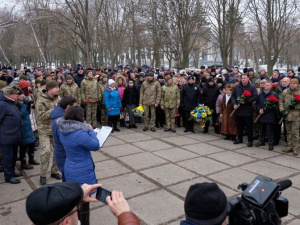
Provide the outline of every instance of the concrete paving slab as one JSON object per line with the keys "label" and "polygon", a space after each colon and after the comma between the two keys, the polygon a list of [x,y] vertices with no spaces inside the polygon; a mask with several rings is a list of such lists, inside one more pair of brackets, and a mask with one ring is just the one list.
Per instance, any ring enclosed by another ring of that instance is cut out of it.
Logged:
{"label": "concrete paving slab", "polygon": [[239,168],[233,168],[225,171],[222,171],[218,173],[208,176],[210,178],[216,181],[216,182],[220,182],[238,191],[237,186],[240,184],[244,182],[249,183],[258,175],[241,169]]}
{"label": "concrete paving slab", "polygon": [[300,174],[292,177],[289,177],[289,178],[292,182],[292,187],[299,189],[300,189]]}
{"label": "concrete paving slab", "polygon": [[131,154],[143,152],[143,151],[136,147],[130,144],[122,144],[122,145],[106,147],[100,150],[114,157],[118,157],[126,155],[130,155]]}
{"label": "concrete paving slab", "polygon": [[119,159],[126,164],[131,167],[138,170],[141,169],[147,168],[167,163],[167,161],[151,153],[145,152],[144,153],[140,153],[132,155],[120,157]]}
{"label": "concrete paving slab", "polygon": [[118,163],[112,160],[107,160],[109,161],[106,161],[95,163],[95,172],[96,176],[99,181],[99,183],[102,183],[102,179],[109,177],[123,174],[131,172],[130,170]]}
{"label": "concrete paving slab", "polygon": [[155,132],[151,132],[151,131],[144,132],[144,134],[146,134],[154,138],[160,138],[162,139],[170,137],[177,137],[179,134],[176,132],[164,132],[164,131],[161,127],[161,129],[154,128],[157,130]]}
{"label": "concrete paving slab", "polygon": [[286,224],[290,225],[299,225],[300,224],[300,220],[298,219],[296,219],[292,221]]}
{"label": "concrete paving slab", "polygon": [[238,145],[233,144],[233,142],[229,140],[224,140],[220,139],[222,140],[218,140],[207,142],[206,143],[219,147],[229,150],[233,150],[245,147],[245,144],[241,143],[242,144],[236,144]]}
{"label": "concrete paving slab", "polygon": [[234,152],[228,151],[224,152],[209,155],[208,157],[219,161],[229,165],[232,166],[244,165],[246,163],[252,162],[256,160],[258,160],[257,159],[247,156],[239,154]]}
{"label": "concrete paving slab", "polygon": [[136,215],[148,224],[155,225],[164,223],[180,216],[184,216],[184,202],[176,197],[167,192],[163,190],[152,192],[129,200],[129,204],[131,208]]}
{"label": "concrete paving slab", "polygon": [[202,175],[205,175],[217,172],[225,169],[230,168],[229,166],[221,163],[214,160],[202,157],[201,157],[189,160],[187,160],[179,163],[177,164],[187,169],[195,172]]}
{"label": "concrete paving slab", "polygon": [[124,195],[125,198],[129,198],[149,191],[158,188],[155,184],[152,183],[140,176],[135,173],[134,173],[123,175],[116,177],[102,180],[101,182],[103,187],[109,190],[115,190],[122,191]]}
{"label": "concrete paving slab", "polygon": [[193,134],[189,134],[185,136],[196,140],[197,140],[201,142],[206,142],[219,140],[223,139],[219,136],[217,136],[209,134],[202,134],[197,133]]}
{"label": "concrete paving slab", "polygon": [[196,144],[183,146],[182,147],[182,148],[187,150],[191,151],[200,155],[206,155],[215,153],[225,151],[225,150],[219,147],[214,146],[209,144],[203,143]]}
{"label": "concrete paving slab", "polygon": [[199,141],[194,139],[183,136],[179,138],[178,137],[174,137],[166,138],[163,140],[172,143],[170,144],[178,145],[180,147],[184,145],[195,144],[195,143],[199,143]]}
{"label": "concrete paving slab", "polygon": [[153,152],[153,153],[167,160],[169,160],[173,162],[181,161],[187,159],[193,158],[198,156],[197,154],[189,152],[185,150],[178,148],[173,148],[171,149],[164,150]]}
{"label": "concrete paving slab", "polygon": [[[90,211],[90,224],[93,225],[104,225],[113,224],[117,224],[117,218],[113,215],[108,206],[106,206],[96,209]],[[93,203],[89,205],[91,207],[95,204]]]}
{"label": "concrete paving slab", "polygon": [[[40,180],[40,175],[35,176],[31,177],[30,178],[30,179],[35,186],[36,187],[38,188],[41,187],[39,180]],[[47,176],[47,184],[58,183],[56,182],[61,182],[61,180],[57,180],[53,178],[50,177],[50,173],[48,173]]]}
{"label": "concrete paving slab", "polygon": [[239,149],[234,152],[236,152],[250,156],[256,158],[260,159],[264,159],[272,157],[279,156],[280,154],[276,152],[272,151],[263,150],[263,149],[257,147],[253,147],[249,148],[246,147],[246,148]]}
{"label": "concrete paving slab", "polygon": [[109,158],[105,156],[101,153],[98,151],[96,152],[91,152],[92,156],[94,162],[98,162],[106,160],[110,159]]}
{"label": "concrete paving slab", "polygon": [[184,216],[183,218],[175,221],[171,223],[168,223],[168,225],[179,225],[181,220],[184,220],[185,218]]}
{"label": "concrete paving slab", "polygon": [[21,225],[28,224],[32,224],[26,213],[25,206],[26,199],[21,201],[19,201],[7,204],[0,207],[0,224],[15,225]]}
{"label": "concrete paving slab", "polygon": [[299,216],[300,214],[300,204],[299,206],[300,198],[300,190],[296,189],[292,187],[290,187],[282,192],[282,196],[287,198],[289,201],[289,213],[295,216]]}
{"label": "concrete paving slab", "polygon": [[282,166],[272,163],[264,161],[265,162],[261,161],[253,163],[241,167],[241,168],[250,172],[253,172],[263,176],[269,177],[275,180],[284,178],[288,176],[290,176],[298,172],[300,172],[299,171]]}
{"label": "concrete paving slab", "polygon": [[114,136],[110,135],[107,139],[102,147],[102,148],[116,145],[124,144],[125,142],[121,140]]}
{"label": "concrete paving slab", "polygon": [[159,140],[149,140],[141,142],[137,142],[131,143],[137,147],[143,149],[147,151],[153,151],[160,150],[164,149],[173,148],[173,146],[164,142],[163,142]]}
{"label": "concrete paving slab", "polygon": [[21,183],[19,184],[13,184],[5,183],[1,184],[1,192],[0,205],[4,204],[5,203],[10,203],[10,202],[18,200],[23,199],[33,191],[24,179],[20,179]]}
{"label": "concrete paving slab", "polygon": [[128,142],[134,142],[147,140],[152,139],[152,137],[148,135],[142,133],[134,132],[132,133],[121,135],[116,136],[123,141]]}
{"label": "concrete paving slab", "polygon": [[267,159],[267,161],[273,162],[277,164],[278,164],[291,168],[295,169],[300,170],[300,160],[297,158],[292,156],[286,155],[280,155],[282,156],[274,157],[276,158]]}
{"label": "concrete paving slab", "polygon": [[190,172],[175,165],[170,164],[166,164],[168,165],[165,165],[149,169],[141,171],[143,174],[163,185],[169,185],[174,184],[178,182],[197,177],[198,175],[194,173]]}

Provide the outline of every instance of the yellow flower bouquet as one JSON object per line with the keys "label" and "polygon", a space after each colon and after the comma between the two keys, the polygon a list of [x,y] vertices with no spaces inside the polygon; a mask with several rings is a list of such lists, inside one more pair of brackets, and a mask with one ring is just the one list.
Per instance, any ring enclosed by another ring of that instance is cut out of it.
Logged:
{"label": "yellow flower bouquet", "polygon": [[139,106],[133,109],[132,110],[132,111],[134,115],[134,116],[141,117],[143,116],[144,112],[144,110],[142,106]]}
{"label": "yellow flower bouquet", "polygon": [[212,112],[208,106],[204,106],[203,104],[199,104],[195,109],[191,111],[190,115],[190,119],[188,120],[193,120],[200,123],[200,126],[203,128],[205,126],[205,122],[211,119],[212,117]]}

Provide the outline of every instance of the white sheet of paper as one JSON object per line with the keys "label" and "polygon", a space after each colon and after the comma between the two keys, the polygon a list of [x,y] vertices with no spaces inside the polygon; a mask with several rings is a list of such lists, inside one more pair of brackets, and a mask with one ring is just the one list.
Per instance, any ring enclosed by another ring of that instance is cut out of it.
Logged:
{"label": "white sheet of paper", "polygon": [[102,128],[101,129],[97,128],[94,129],[94,133],[95,132],[97,137],[99,141],[100,148],[101,148],[107,139],[110,134],[112,130],[112,127],[106,126],[102,126]]}

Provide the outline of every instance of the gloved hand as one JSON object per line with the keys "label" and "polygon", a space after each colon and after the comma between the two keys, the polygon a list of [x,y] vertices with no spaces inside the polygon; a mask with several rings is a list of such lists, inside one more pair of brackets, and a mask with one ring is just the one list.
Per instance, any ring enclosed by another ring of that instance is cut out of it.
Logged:
{"label": "gloved hand", "polygon": [[289,105],[289,109],[291,110],[295,110],[295,105]]}

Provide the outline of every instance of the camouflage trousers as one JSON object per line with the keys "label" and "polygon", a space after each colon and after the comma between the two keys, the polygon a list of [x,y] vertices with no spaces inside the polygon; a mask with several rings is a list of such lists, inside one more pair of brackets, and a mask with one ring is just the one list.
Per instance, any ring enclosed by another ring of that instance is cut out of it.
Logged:
{"label": "camouflage trousers", "polygon": [[298,150],[299,146],[300,136],[300,122],[292,121],[285,121],[285,124],[287,132],[287,143],[288,147],[292,148],[294,150]]}
{"label": "camouflage trousers", "polygon": [[144,111],[144,126],[147,127],[148,127],[149,119],[149,109],[151,114],[150,120],[150,124],[151,128],[154,128],[155,124],[156,117],[155,110],[155,106],[153,105],[143,105]]}
{"label": "camouflage trousers", "polygon": [[47,173],[49,165],[51,155],[52,153],[53,160],[51,170],[51,174],[58,174],[58,169],[56,165],[56,162],[53,150],[53,137],[48,135],[40,134],[39,133],[40,147],[40,176],[45,177],[47,176]]}
{"label": "camouflage trousers", "polygon": [[96,127],[97,123],[97,102],[90,102],[90,103],[86,105],[86,122],[91,125],[91,126]]}
{"label": "camouflage trousers", "polygon": [[176,110],[176,108],[165,108],[165,112],[166,128],[169,129],[175,129],[175,117],[174,117]]}
{"label": "camouflage trousers", "polygon": [[103,126],[107,126],[108,122],[107,115],[106,114],[106,110],[104,105],[99,106],[101,107],[100,111],[101,109],[101,125]]}

